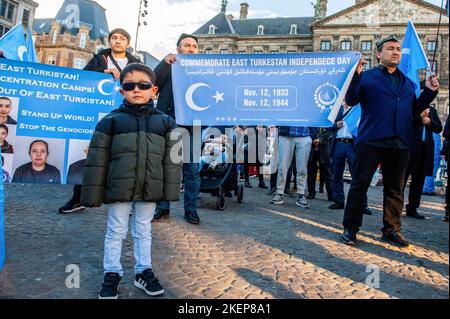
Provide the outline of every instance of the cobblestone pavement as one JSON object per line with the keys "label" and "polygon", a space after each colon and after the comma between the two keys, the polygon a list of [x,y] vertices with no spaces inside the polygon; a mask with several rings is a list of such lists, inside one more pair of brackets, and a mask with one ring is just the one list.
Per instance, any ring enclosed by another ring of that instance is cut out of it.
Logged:
{"label": "cobblestone pavement", "polygon": [[[340,242],[343,211],[330,211],[325,193],[310,201],[312,209],[301,209],[295,205],[295,198],[288,198],[284,205],[271,205],[265,190],[254,187],[245,190],[244,203],[240,205],[232,197],[225,211],[215,211],[215,199],[207,194],[201,194],[199,213],[201,225],[191,225],[184,221],[181,203],[174,203],[170,219],[153,223],[153,245],[152,249],[154,270],[166,291],[164,298],[449,298],[449,258],[448,223],[442,222],[444,200],[439,196],[423,196],[422,211],[430,219],[418,220],[403,217],[403,233],[415,245],[408,249],[400,249],[380,241],[382,187],[370,187],[369,204],[375,215],[364,217],[364,225],[359,237],[361,245],[351,248]],[[103,278],[102,269],[103,245],[107,216],[105,208],[88,209],[81,213],[62,215],[57,213],[57,208],[71,196],[71,186],[5,185],[5,203],[7,263],[0,277],[0,298],[96,298]],[[120,298],[150,298],[133,286],[133,263],[132,240],[129,235],[124,244],[122,261],[125,273],[119,288]],[[66,278],[73,273],[69,265],[76,264],[80,270],[80,288],[67,289]],[[367,275],[376,275],[373,266],[379,267],[379,288],[366,285]]]}

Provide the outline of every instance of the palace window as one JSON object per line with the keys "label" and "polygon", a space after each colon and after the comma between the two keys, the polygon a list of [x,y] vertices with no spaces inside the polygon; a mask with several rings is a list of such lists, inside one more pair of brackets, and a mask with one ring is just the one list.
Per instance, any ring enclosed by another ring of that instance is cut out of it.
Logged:
{"label": "palace window", "polygon": [[297,26],[298,25],[295,24],[291,25],[290,34],[292,35],[296,35],[297,33]]}
{"label": "palace window", "polygon": [[79,47],[83,49],[85,49],[86,48],[87,34],[85,33],[81,33],[80,36],[80,40]]}
{"label": "palace window", "polygon": [[17,5],[14,3],[10,1],[6,0],[0,0],[0,16],[7,19],[8,20],[12,21],[14,20],[14,16],[17,8]]}
{"label": "palace window", "polygon": [[48,55],[47,58],[47,64],[52,65],[56,65],[56,55]]}
{"label": "palace window", "polygon": [[28,28],[29,26],[30,15],[30,11],[25,9],[23,10],[22,23],[22,24],[24,28]]}
{"label": "palace window", "polygon": [[82,69],[84,68],[86,64],[86,60],[84,59],[79,58],[75,58],[74,60],[73,67],[77,69]]}
{"label": "palace window", "polygon": [[372,49],[372,41],[362,41],[361,46],[361,50],[364,51],[371,51]]}
{"label": "palace window", "polygon": [[347,40],[345,40],[341,42],[341,50],[346,51],[352,50],[351,49],[351,41]]}
{"label": "palace window", "polygon": [[327,40],[323,41],[321,43],[321,50],[324,51],[330,51],[331,49],[331,41]]}
{"label": "palace window", "polygon": [[428,51],[432,52],[436,50],[437,42],[434,40],[430,41],[428,41],[427,46],[427,51]]}
{"label": "palace window", "polygon": [[264,35],[264,27],[263,25],[260,25],[258,26],[257,35]]}

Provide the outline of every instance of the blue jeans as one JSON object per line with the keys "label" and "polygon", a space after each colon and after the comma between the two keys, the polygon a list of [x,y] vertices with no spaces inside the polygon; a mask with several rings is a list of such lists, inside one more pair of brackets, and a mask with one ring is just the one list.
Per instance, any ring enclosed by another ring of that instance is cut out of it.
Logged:
{"label": "blue jeans", "polygon": [[[347,160],[350,173],[353,178],[353,168],[355,160],[355,149],[353,143],[344,143],[340,141],[336,141],[333,152],[332,157],[332,185],[333,199],[336,203],[341,204],[345,204],[345,200],[344,185],[343,175],[345,168],[345,163]],[[367,194],[366,194],[363,201],[364,203],[364,207],[367,207]]]}
{"label": "blue jeans", "polygon": [[131,219],[131,232],[134,244],[135,268],[135,274],[141,273],[147,269],[152,268],[151,257],[151,221],[153,217],[155,209],[155,203],[147,202],[120,202],[107,205],[108,209],[108,224],[105,238],[104,261],[104,273],[111,272],[117,273],[123,277],[123,270],[120,262],[122,246],[122,242],[126,237],[128,229],[128,223],[130,218],[129,213],[133,212]]}
{"label": "blue jeans", "polygon": [[[185,212],[190,211],[197,211],[197,201],[199,193],[200,187],[200,182],[199,163],[184,163],[183,166],[184,193],[184,208]],[[170,202],[166,201],[162,201],[157,203],[157,208],[164,209],[170,209]]]}

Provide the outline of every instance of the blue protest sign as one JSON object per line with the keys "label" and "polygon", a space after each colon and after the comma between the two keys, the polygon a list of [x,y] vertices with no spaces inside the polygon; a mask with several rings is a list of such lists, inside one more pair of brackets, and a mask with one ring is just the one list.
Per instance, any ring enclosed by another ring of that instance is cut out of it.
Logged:
{"label": "blue protest sign", "polygon": [[[72,181],[80,181],[83,165],[90,139],[99,120],[113,109],[118,107],[123,100],[118,90],[118,83],[114,81],[112,75],[107,74],[26,62],[3,59],[0,62],[0,104],[8,110],[8,115],[0,114],[0,130],[6,130],[6,139],[0,139],[0,143],[5,161],[4,168],[9,177],[8,182],[64,183],[68,179]],[[38,145],[47,149],[47,155],[45,159],[46,173],[36,174],[32,169],[36,164],[31,153],[31,147],[40,140]],[[35,179],[36,175],[40,175],[39,180]]]}
{"label": "blue protest sign", "polygon": [[[3,269],[5,261],[5,244],[4,223],[4,191],[3,178],[0,182],[0,271]],[[3,177],[3,170],[0,166],[0,171]],[[1,156],[1,152],[0,150],[0,154]]]}
{"label": "blue protest sign", "polygon": [[310,53],[266,55],[262,54],[246,55],[177,55],[177,61],[172,67],[172,77],[176,118],[177,123],[181,125],[192,125],[194,120],[200,120],[203,125],[260,125],[328,127],[332,125],[342,103],[360,57],[359,52],[333,52],[331,53]]}

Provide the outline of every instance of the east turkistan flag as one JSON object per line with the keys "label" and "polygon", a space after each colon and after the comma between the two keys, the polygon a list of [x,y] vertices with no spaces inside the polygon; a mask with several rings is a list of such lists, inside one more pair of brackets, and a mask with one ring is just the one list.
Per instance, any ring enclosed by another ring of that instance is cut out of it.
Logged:
{"label": "east turkistan flag", "polygon": [[360,104],[359,104],[352,107],[345,116],[343,120],[347,126],[348,129],[352,135],[352,136],[357,137],[358,135],[358,127],[360,122],[361,116],[361,108]]}
{"label": "east turkistan flag", "polygon": [[35,48],[34,42],[33,41],[31,29],[28,29],[26,44],[27,53],[27,57],[26,61],[30,62],[39,63],[39,62]]}
{"label": "east turkistan flag", "polygon": [[416,85],[416,97],[420,96],[421,91],[420,86],[420,80],[418,71],[421,69],[428,69],[430,68],[428,60],[419,38],[413,24],[411,20],[409,20],[407,28],[402,46],[402,58],[398,68],[413,81]]}
{"label": "east turkistan flag", "polygon": [[27,49],[22,24],[18,24],[14,27],[1,38],[0,39],[0,50],[3,51],[6,58],[14,60],[27,61]]}

